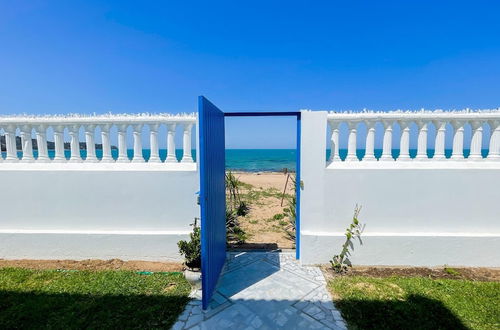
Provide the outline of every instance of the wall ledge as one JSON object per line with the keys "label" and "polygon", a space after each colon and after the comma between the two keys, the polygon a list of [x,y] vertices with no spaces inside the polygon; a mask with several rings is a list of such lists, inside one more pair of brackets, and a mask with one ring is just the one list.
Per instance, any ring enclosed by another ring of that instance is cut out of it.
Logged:
{"label": "wall ledge", "polygon": [[136,163],[27,163],[20,162],[16,163],[0,163],[0,171],[126,171],[197,171],[197,163]]}

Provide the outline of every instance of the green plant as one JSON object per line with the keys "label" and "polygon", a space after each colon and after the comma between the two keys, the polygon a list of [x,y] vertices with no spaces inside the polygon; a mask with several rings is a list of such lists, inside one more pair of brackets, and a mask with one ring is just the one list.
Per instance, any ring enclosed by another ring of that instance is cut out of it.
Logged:
{"label": "green plant", "polygon": [[242,204],[240,193],[240,187],[242,187],[242,182],[236,178],[232,172],[228,171],[225,175],[225,182],[227,201],[228,206],[231,211],[236,210],[241,211],[238,213],[243,213],[249,210],[244,203]]}
{"label": "green plant", "polygon": [[233,210],[226,209],[226,236],[228,242],[235,242],[239,244],[244,243],[247,238],[245,231],[240,227],[237,215],[235,211]]}
{"label": "green plant", "polygon": [[361,234],[365,227],[360,224],[358,218],[361,208],[357,205],[355,206],[352,222],[346,230],[345,234],[346,238],[345,242],[342,247],[341,253],[334,256],[330,262],[332,267],[334,271],[338,273],[342,273],[347,271],[349,267],[352,267],[352,262],[348,259],[354,249],[353,238],[357,238],[362,246]]}
{"label": "green plant", "polygon": [[236,214],[239,216],[245,216],[247,215],[249,211],[249,207],[248,206],[244,201],[240,201],[236,209]]}
{"label": "green plant", "polygon": [[459,271],[453,268],[445,266],[444,269],[444,271],[448,274],[453,276],[457,276],[461,275]]}
{"label": "green plant", "polygon": [[180,254],[184,256],[185,260],[185,264],[188,268],[193,269],[201,269],[201,233],[200,228],[197,224],[196,218],[195,221],[192,225],[193,227],[193,231],[190,235],[190,240],[186,241],[182,240],[177,243],[178,245]]}
{"label": "green plant", "polygon": [[293,188],[294,193],[291,195],[286,195],[287,207],[283,209],[283,217],[287,216],[288,223],[285,227],[284,230],[288,238],[289,239],[295,241],[296,237],[296,181],[295,176],[290,176]]}
{"label": "green plant", "polygon": [[274,220],[281,220],[285,218],[285,214],[279,213],[280,214],[275,214],[273,217]]}

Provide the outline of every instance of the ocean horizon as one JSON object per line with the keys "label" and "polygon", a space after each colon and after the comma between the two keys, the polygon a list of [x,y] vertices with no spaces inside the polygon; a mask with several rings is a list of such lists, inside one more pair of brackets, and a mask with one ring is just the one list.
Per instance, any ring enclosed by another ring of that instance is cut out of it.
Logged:
{"label": "ocean horizon", "polygon": [[[226,168],[235,171],[262,172],[269,172],[282,171],[286,169],[289,171],[295,171],[296,165],[296,149],[225,149],[226,163]],[[159,156],[162,161],[166,159],[167,153],[167,149],[159,149]],[[357,156],[360,160],[365,154],[365,149],[357,149]],[[150,149],[143,149],[143,155],[146,160],[150,158]],[[342,160],[347,156],[347,149],[340,149],[339,153]],[[176,149],[176,155],[178,160],[182,159],[183,149]],[[114,159],[118,158],[118,149],[112,149],[112,156]],[[382,149],[375,149],[375,157],[379,158],[382,153]],[[393,158],[399,156],[399,149],[392,149]],[[127,149],[128,158],[132,159],[133,155],[133,149]],[[96,153],[97,158],[102,158],[102,150],[97,148]],[[415,157],[417,153],[417,149],[410,149],[410,156]],[[452,153],[452,149],[446,149],[445,152],[446,157],[450,157]],[[433,157],[434,149],[428,149],[427,153],[429,157]],[[80,156],[86,159],[86,150],[80,150]],[[488,149],[482,149],[482,157],[486,157],[488,153]],[[49,150],[49,157],[53,158],[55,154],[55,150]],[[325,159],[330,158],[330,150],[326,150],[325,155]],[[470,150],[466,149],[464,151],[465,158],[469,156]],[[69,159],[70,155],[70,151],[65,149],[65,156]],[[193,160],[196,160],[196,152],[193,148],[192,153]],[[18,157],[22,157],[22,152],[18,151]],[[36,149],[33,156],[37,157]],[[3,157],[7,154],[2,151]]]}

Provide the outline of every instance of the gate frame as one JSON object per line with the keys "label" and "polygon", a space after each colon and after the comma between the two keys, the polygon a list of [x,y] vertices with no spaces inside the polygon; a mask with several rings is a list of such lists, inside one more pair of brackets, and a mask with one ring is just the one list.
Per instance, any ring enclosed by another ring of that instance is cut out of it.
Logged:
{"label": "gate frame", "polygon": [[[221,112],[224,120],[225,117],[246,117],[295,116],[297,120],[296,125],[296,197],[296,217],[295,221],[296,237],[295,243],[296,247],[296,259],[300,259],[300,199],[302,182],[300,173],[301,165],[301,111],[287,112],[224,112],[204,97],[200,95],[199,100],[199,109],[200,113],[204,106],[212,107]],[[204,218],[208,215],[203,212],[203,206],[200,211],[201,219],[201,233],[202,289],[203,293],[202,300],[202,305],[203,309],[207,309],[212,295],[218,283],[208,282],[208,278],[207,267],[210,263],[210,254],[207,250],[209,231],[207,227],[202,225],[209,220]],[[207,150],[202,150],[203,143],[199,143],[199,151],[200,191],[200,195],[201,206],[206,204],[207,192],[203,191],[203,183],[207,174],[205,166],[208,165],[201,161]],[[205,137],[206,132],[202,122],[204,118],[200,115],[198,116],[199,136],[200,142],[207,137]],[[223,265],[219,268],[214,270],[220,275]],[[225,147],[224,145],[223,156],[225,160]],[[223,138],[225,141],[225,130],[224,128]],[[224,244],[224,252],[227,248]],[[224,231],[225,229],[225,219],[224,221]],[[225,128],[223,123],[222,127]]]}
{"label": "gate frame", "polygon": [[296,259],[300,261],[300,197],[302,184],[300,172],[301,166],[301,112],[299,111],[280,112],[276,111],[272,111],[270,112],[224,112],[224,117],[272,117],[295,116],[297,120],[296,133],[296,194],[296,222],[295,220],[296,229],[295,227],[296,233],[295,245],[296,253]]}

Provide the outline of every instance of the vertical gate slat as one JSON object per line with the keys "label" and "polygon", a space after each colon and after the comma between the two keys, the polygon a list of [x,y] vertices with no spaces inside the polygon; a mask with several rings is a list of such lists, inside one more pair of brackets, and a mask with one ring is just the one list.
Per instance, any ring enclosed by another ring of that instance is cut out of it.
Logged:
{"label": "vertical gate slat", "polygon": [[207,308],[213,293],[226,258],[225,198],[225,144],[224,113],[204,97],[200,95],[199,103],[200,169],[200,193],[201,215],[201,239],[202,261],[202,301],[203,309]]}

